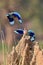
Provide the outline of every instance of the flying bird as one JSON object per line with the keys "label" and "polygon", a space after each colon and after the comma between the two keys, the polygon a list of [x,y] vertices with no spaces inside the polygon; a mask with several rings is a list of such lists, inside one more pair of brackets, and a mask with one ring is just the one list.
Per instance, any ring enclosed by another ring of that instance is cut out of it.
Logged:
{"label": "flying bird", "polygon": [[[22,24],[22,18],[21,15],[18,12],[11,12],[11,13],[9,13],[6,15],[9,21],[10,25],[14,25],[14,23],[15,22],[14,19],[16,17],[18,18],[18,22],[21,24]],[[13,17],[14,17],[14,18]]]}

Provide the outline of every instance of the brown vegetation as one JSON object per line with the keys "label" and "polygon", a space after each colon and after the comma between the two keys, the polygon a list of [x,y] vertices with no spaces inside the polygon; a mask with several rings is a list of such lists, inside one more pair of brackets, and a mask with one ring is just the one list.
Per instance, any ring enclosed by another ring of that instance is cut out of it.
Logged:
{"label": "brown vegetation", "polygon": [[[18,45],[15,48],[13,47],[13,49],[12,49],[11,53],[8,56],[10,57],[8,59],[10,58],[10,60],[8,61],[9,63],[8,65],[43,65],[43,55],[42,52],[40,49],[38,42],[35,42],[33,43],[30,41],[30,37],[25,34],[23,35],[22,39],[19,41]],[[10,55],[10,56],[9,56]]]}

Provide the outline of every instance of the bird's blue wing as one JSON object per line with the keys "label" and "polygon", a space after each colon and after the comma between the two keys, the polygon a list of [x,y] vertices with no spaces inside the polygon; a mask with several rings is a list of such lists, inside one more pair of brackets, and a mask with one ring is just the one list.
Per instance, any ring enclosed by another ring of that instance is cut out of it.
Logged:
{"label": "bird's blue wing", "polygon": [[14,31],[16,34],[23,34],[25,32],[21,29],[18,29]]}
{"label": "bird's blue wing", "polygon": [[18,18],[20,24],[21,22],[22,24],[22,19],[21,15],[17,12],[13,12],[13,14],[12,15]]}

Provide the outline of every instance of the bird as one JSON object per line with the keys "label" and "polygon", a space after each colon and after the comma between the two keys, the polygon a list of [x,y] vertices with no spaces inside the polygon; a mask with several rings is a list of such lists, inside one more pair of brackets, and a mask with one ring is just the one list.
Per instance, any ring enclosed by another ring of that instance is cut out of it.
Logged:
{"label": "bird", "polygon": [[[21,25],[23,21],[22,22],[22,18],[21,15],[17,12],[13,12],[6,14],[6,15],[9,21],[10,25],[14,25],[15,22],[14,19],[16,16],[18,19],[18,21]],[[13,19],[13,17],[14,17],[14,18]]]}
{"label": "bird", "polygon": [[33,30],[28,30],[28,34],[30,37],[30,39],[32,42],[35,41],[35,34]]}
{"label": "bird", "polygon": [[[28,32],[27,32],[30,37],[30,39],[32,42],[35,41],[35,34],[33,30],[28,30]],[[22,34],[23,35],[24,34],[24,30],[22,29],[18,29],[14,31],[16,34]]]}

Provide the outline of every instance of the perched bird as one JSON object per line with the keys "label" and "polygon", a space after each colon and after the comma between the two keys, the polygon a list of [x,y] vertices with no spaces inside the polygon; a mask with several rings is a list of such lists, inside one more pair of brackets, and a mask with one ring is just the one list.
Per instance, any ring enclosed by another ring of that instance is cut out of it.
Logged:
{"label": "perched bird", "polygon": [[[35,34],[32,30],[28,30],[28,34],[30,37],[30,39],[32,42],[35,41]],[[16,34],[24,34],[24,30],[22,29],[18,29],[14,31]]]}
{"label": "perched bird", "polygon": [[[6,15],[9,21],[10,25],[14,25],[14,23],[15,22],[14,19],[16,17],[18,18],[18,22],[21,24],[22,23],[22,18],[21,15],[18,12],[11,12],[11,13],[9,13]],[[13,17],[14,17],[14,18]]]}
{"label": "perched bird", "polygon": [[35,41],[35,35],[34,31],[30,30],[28,30],[28,35],[30,36],[30,40],[33,41]]}

